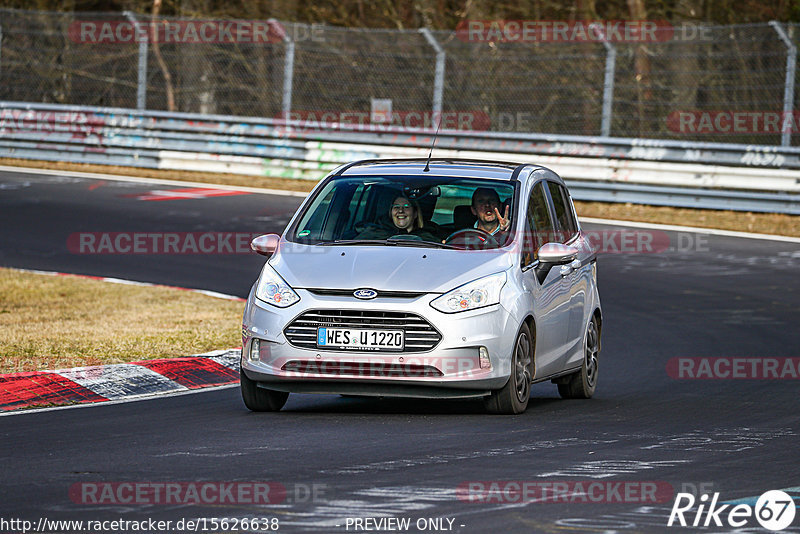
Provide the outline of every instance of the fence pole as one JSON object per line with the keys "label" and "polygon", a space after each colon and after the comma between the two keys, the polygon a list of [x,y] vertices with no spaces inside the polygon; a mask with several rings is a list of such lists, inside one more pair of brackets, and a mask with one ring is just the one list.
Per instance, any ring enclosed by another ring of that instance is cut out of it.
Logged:
{"label": "fence pole", "polygon": [[2,29],[2,17],[0,17],[0,76],[2,73],[2,67],[1,69],[2,61],[2,40],[3,36]]}
{"label": "fence pole", "polygon": [[290,36],[285,30],[278,20],[272,18],[267,21],[273,29],[282,39],[286,47],[284,62],[284,70],[282,100],[282,114],[283,118],[288,120],[292,105],[293,80],[293,76],[295,53],[295,43]]}
{"label": "fence pole", "polygon": [[599,35],[601,41],[607,52],[605,64],[603,99],[601,121],[601,136],[606,137],[610,136],[612,113],[614,85],[615,66],[616,60],[616,47],[609,43],[602,31],[602,27],[595,25],[590,25]]}
{"label": "fence pole", "polygon": [[137,99],[137,110],[144,110],[146,107],[147,75],[147,66],[148,44],[149,37],[146,31],[141,31],[139,22],[131,11],[124,11],[123,14],[133,24],[135,29],[134,34],[139,42],[138,59]]}
{"label": "fence pole", "polygon": [[420,31],[428,42],[433,48],[436,54],[433,102],[433,117],[435,121],[438,118],[441,123],[442,103],[444,85],[445,65],[445,52],[428,28],[421,28]]}
{"label": "fence pole", "polygon": [[[787,47],[787,56],[783,106],[784,117],[781,123],[785,122],[787,114],[792,113],[794,96],[795,74],[797,49],[778,21],[770,21],[769,23],[777,33],[779,37]],[[791,146],[791,128],[782,132],[781,143],[782,146]]]}

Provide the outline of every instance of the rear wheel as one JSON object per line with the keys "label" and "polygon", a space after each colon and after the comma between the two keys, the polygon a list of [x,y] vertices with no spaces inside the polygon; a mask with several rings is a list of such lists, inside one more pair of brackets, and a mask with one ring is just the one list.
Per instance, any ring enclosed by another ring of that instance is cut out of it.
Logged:
{"label": "rear wheel", "polygon": [[290,393],[271,390],[258,387],[257,383],[246,376],[243,369],[240,369],[240,385],[243,401],[247,408],[253,411],[261,412],[268,411],[279,411],[285,404]]}
{"label": "rear wheel", "polygon": [[593,316],[588,325],[584,345],[584,355],[581,370],[571,375],[567,382],[558,384],[558,391],[562,398],[569,399],[581,398],[587,399],[592,397],[596,389],[597,384],[598,362],[600,347],[600,334],[595,317]]}
{"label": "rear wheel", "polygon": [[511,375],[505,386],[501,389],[493,392],[490,396],[485,398],[485,407],[490,413],[499,414],[518,414],[524,412],[527,407],[530,396],[533,364],[533,342],[530,331],[527,325],[523,324],[517,336],[514,346],[511,364]]}

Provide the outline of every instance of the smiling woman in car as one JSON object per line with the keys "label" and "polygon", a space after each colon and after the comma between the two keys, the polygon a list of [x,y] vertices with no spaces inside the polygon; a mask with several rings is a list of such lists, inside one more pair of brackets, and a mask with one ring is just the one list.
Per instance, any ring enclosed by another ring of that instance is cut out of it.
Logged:
{"label": "smiling woman in car", "polygon": [[433,229],[425,226],[420,208],[416,201],[410,200],[404,196],[398,196],[393,199],[389,209],[389,218],[381,217],[379,221],[373,224],[358,234],[357,239],[386,239],[391,237],[400,238],[407,237],[411,239],[419,238],[424,241],[436,241],[437,237]]}

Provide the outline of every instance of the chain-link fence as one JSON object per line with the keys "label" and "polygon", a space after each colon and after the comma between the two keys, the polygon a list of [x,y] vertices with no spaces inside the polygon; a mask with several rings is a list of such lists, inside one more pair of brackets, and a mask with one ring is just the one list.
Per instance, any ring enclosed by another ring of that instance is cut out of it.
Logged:
{"label": "chain-link fence", "polygon": [[[247,116],[296,118],[369,122],[375,99],[391,102],[391,111],[402,120],[410,115],[423,117],[409,126],[431,126],[433,110],[455,117],[445,127],[527,132],[763,144],[800,143],[794,111],[797,107],[795,53],[800,40],[799,26],[778,23],[723,26],[677,26],[670,38],[637,42],[469,40],[461,32],[357,29],[267,21],[209,21],[163,18],[153,28],[148,16],[125,13],[58,13],[0,9],[0,100],[24,101],[165,110]],[[158,39],[137,37],[137,31],[159,35]]]}

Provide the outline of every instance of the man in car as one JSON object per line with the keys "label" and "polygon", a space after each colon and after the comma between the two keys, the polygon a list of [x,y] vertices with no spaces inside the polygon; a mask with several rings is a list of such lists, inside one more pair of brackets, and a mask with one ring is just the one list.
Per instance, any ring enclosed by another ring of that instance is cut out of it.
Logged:
{"label": "man in car", "polygon": [[493,236],[508,229],[510,225],[509,210],[509,206],[506,206],[503,215],[499,212],[501,204],[499,196],[495,189],[487,188],[477,188],[473,193],[471,205],[471,213],[478,219],[473,228],[481,230]]}

